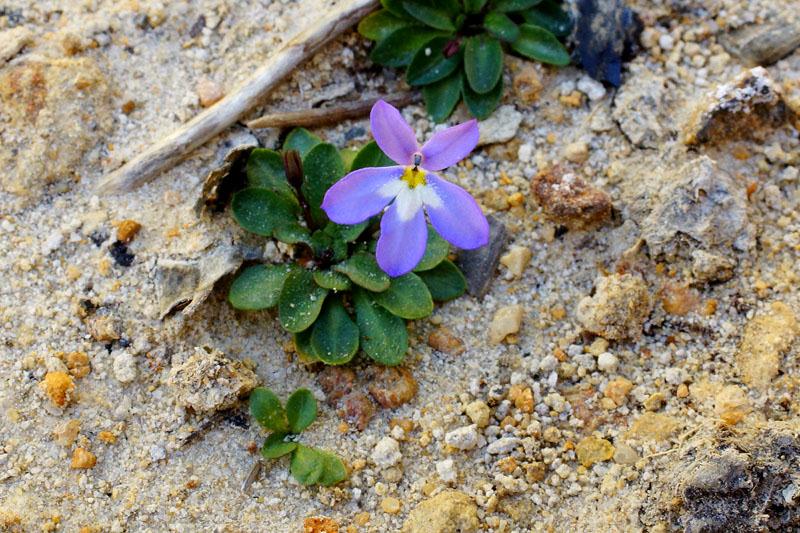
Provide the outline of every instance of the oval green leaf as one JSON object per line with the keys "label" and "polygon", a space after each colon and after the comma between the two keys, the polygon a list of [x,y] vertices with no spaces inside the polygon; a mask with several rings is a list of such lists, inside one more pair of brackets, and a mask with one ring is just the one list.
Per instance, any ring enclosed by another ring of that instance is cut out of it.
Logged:
{"label": "oval green leaf", "polygon": [[389,288],[390,284],[390,279],[388,275],[380,269],[374,256],[367,252],[357,252],[347,260],[333,267],[334,270],[343,274],[350,278],[352,282],[373,292],[382,292]]}
{"label": "oval green leaf", "polygon": [[384,9],[388,11],[393,15],[398,18],[411,20],[411,18],[408,14],[404,8],[402,4],[402,0],[381,0],[381,4]]}
{"label": "oval green leaf", "polygon": [[427,111],[435,122],[442,122],[450,116],[461,97],[461,71],[458,70],[444,79],[429,85],[424,86],[422,89]]}
{"label": "oval green leaf", "polygon": [[420,22],[430,27],[440,30],[451,32],[457,30],[446,7],[437,4],[447,4],[447,0],[434,3],[426,0],[403,0],[402,4],[407,13]]}
{"label": "oval green leaf", "polygon": [[465,103],[471,115],[480,120],[488,118],[498,105],[502,97],[503,85],[502,76],[493,90],[485,94],[474,93],[466,81],[462,81],[462,94]]}
{"label": "oval green leaf", "polygon": [[446,46],[452,39],[445,37],[436,37],[421,47],[414,56],[406,72],[406,81],[413,86],[427,85],[445,78],[457,69],[461,64],[463,53],[460,47],[457,52],[446,58],[444,52]]}
{"label": "oval green leaf", "polygon": [[267,437],[261,449],[261,454],[264,458],[269,460],[279,458],[292,452],[297,448],[298,444],[296,442],[289,440],[285,440],[289,433],[283,432],[274,432]]}
{"label": "oval green leaf", "polygon": [[256,387],[251,393],[249,399],[249,410],[254,419],[263,427],[270,430],[280,432],[284,432],[288,431],[288,421],[285,412],[279,399],[271,390],[261,387]]}
{"label": "oval green leaf", "polygon": [[449,245],[435,230],[431,225],[428,225],[428,236],[425,253],[419,263],[414,269],[415,272],[430,270],[438,265],[447,258],[449,251]]}
{"label": "oval green leaf", "polygon": [[409,25],[408,19],[404,19],[396,16],[386,9],[382,9],[373,13],[362,19],[358,25],[358,32],[365,38],[375,41],[380,41],[385,38],[393,32]]}
{"label": "oval green leaf", "polygon": [[524,56],[533,59],[558,66],[565,66],[569,64],[570,60],[570,56],[563,44],[551,33],[544,28],[527,23],[520,25],[520,35],[518,39],[511,44],[512,49]]}
{"label": "oval green leaf", "polygon": [[433,309],[433,301],[430,293],[422,280],[415,273],[409,273],[391,280],[390,288],[380,293],[373,293],[374,300],[393,314],[406,319],[419,319],[429,316]]}
{"label": "oval green leaf", "polygon": [[546,0],[533,9],[527,10],[522,13],[524,20],[529,23],[543,28],[550,32],[557,37],[562,38],[568,36],[572,29],[573,23],[572,18],[569,12],[563,9],[560,3],[552,0]]}
{"label": "oval green leaf", "polygon": [[338,298],[330,298],[326,303],[312,330],[310,342],[313,349],[321,361],[333,365],[343,364],[350,361],[357,351],[359,344],[359,330],[350,317],[341,302]]}
{"label": "oval green leaf", "polygon": [[299,127],[294,129],[289,133],[284,141],[283,148],[284,151],[295,150],[300,154],[301,159],[305,157],[311,149],[317,145],[322,143],[321,139],[306,129],[301,127]]}
{"label": "oval green leaf", "polygon": [[311,243],[311,235],[308,229],[303,226],[297,221],[294,221],[288,224],[276,227],[273,233],[274,237],[278,240],[288,244],[304,243],[309,244]]}
{"label": "oval green leaf", "polygon": [[297,390],[288,398],[285,410],[289,425],[290,431],[295,434],[301,432],[309,426],[317,417],[317,402],[312,393],[307,389],[302,388]]}
{"label": "oval green leaf", "polygon": [[231,208],[235,219],[245,230],[264,236],[271,236],[275,228],[296,222],[296,206],[284,197],[270,190],[259,188],[248,188],[234,193],[231,204]]}
{"label": "oval green leaf", "polygon": [[322,271],[315,271],[313,275],[314,276],[314,280],[320,287],[331,290],[340,291],[349,290],[352,286],[350,279],[340,273],[328,270]]}
{"label": "oval green leaf", "polygon": [[304,269],[297,269],[290,273],[284,283],[279,299],[278,305],[280,321],[285,330],[295,333],[305,330],[312,325],[319,315],[328,291],[320,287],[314,282],[312,272]]}
{"label": "oval green leaf", "polygon": [[284,282],[291,271],[291,267],[287,265],[255,265],[245,268],[238,276],[231,285],[228,297],[229,301],[234,308],[242,310],[258,310],[271,308],[277,305],[281,290]]}
{"label": "oval green leaf", "polygon": [[357,240],[369,224],[369,220],[353,225],[341,225],[329,222],[323,230],[334,239],[338,239],[348,243]]}
{"label": "oval green leaf", "polygon": [[519,37],[520,31],[518,27],[505,13],[494,11],[486,15],[484,22],[484,26],[487,31],[496,37],[507,42],[513,42]]}
{"label": "oval green leaf", "polygon": [[325,486],[332,486],[342,481],[348,476],[343,462],[336,456],[328,452],[322,451],[318,451],[319,456],[322,458],[323,464],[323,470],[318,480],[318,484]]}
{"label": "oval green leaf", "polygon": [[374,62],[384,66],[397,68],[407,66],[411,61],[418,49],[433,38],[446,33],[416,25],[397,30],[377,44],[370,54],[370,59]]}
{"label": "oval green leaf", "polygon": [[463,0],[464,8],[467,13],[477,13],[481,11],[486,4],[487,0]]}
{"label": "oval green leaf", "polygon": [[331,186],[344,176],[345,172],[344,163],[337,149],[329,143],[322,143],[313,147],[303,158],[304,176],[302,187],[303,192],[311,208],[312,216],[317,223],[323,226],[327,221],[327,217],[320,207],[326,192]]}
{"label": "oval green leaf", "polygon": [[447,301],[452,300],[464,294],[466,290],[466,281],[464,275],[456,265],[448,260],[444,260],[439,265],[432,269],[424,272],[420,272],[419,275],[429,290],[433,299],[437,301]]}
{"label": "oval green leaf", "polygon": [[495,0],[492,4],[492,9],[503,12],[513,12],[528,9],[540,3],[543,0]]}
{"label": "oval green leaf", "polygon": [[351,170],[356,170],[368,167],[379,167],[394,166],[398,164],[384,154],[375,141],[372,141],[365,145],[358,153],[352,163]]}
{"label": "oval green leaf", "polygon": [[283,161],[281,154],[273,150],[258,148],[251,151],[246,164],[246,170],[247,180],[249,187],[255,187],[267,189],[296,200],[294,193],[286,179]]}
{"label": "oval green leaf", "polygon": [[360,334],[360,343],[361,347],[367,355],[378,363],[389,366],[393,366],[402,362],[408,348],[408,336],[404,320],[392,314],[373,300],[369,293],[361,289],[355,289],[354,294],[354,303],[357,322]]}
{"label": "oval green leaf", "polygon": [[325,459],[314,449],[298,444],[292,456],[290,467],[290,471],[292,475],[297,481],[303,485],[311,485],[317,482],[320,478],[325,468]]}
{"label": "oval green leaf", "polygon": [[464,71],[469,85],[473,91],[479,94],[486,94],[493,90],[502,75],[503,63],[502,47],[498,40],[488,35],[484,34],[466,38],[464,57]]}
{"label": "oval green leaf", "polygon": [[292,337],[296,352],[302,361],[306,363],[311,363],[319,361],[319,358],[310,343],[310,339],[313,328],[312,326],[304,331],[292,334]]}

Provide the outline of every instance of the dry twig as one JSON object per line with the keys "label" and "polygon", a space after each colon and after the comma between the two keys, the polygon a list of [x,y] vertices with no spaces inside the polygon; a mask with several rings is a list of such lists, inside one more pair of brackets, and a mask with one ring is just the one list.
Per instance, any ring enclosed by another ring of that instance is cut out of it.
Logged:
{"label": "dry twig", "polygon": [[129,191],[151,180],[159,174],[175,165],[195,149],[234,123],[257,104],[300,63],[311,56],[326,43],[350,27],[379,5],[378,0],[353,0],[349,2],[341,2],[329,11],[315,18],[311,26],[299,34],[268,59],[266,63],[250,78],[239,87],[217,103],[106,177],[98,186],[98,192],[111,194]]}
{"label": "dry twig", "polygon": [[[330,107],[269,114],[252,120],[246,123],[247,127],[253,129],[263,128],[306,127],[313,127],[338,123],[344,120],[360,118],[368,114],[372,107],[378,99],[373,98],[352,102],[348,102]],[[403,93],[381,98],[397,107],[405,106],[420,100],[419,93]]]}

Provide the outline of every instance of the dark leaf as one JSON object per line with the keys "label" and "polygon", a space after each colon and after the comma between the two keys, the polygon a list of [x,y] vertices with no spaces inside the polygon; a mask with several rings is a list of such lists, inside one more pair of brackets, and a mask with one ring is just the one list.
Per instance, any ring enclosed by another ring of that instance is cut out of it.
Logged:
{"label": "dark leaf", "polygon": [[471,114],[476,118],[480,120],[487,118],[495,110],[499,103],[502,96],[503,86],[502,76],[493,90],[485,94],[479,94],[474,92],[469,86],[466,80],[462,80],[462,94],[465,103]]}
{"label": "dark leaf", "polygon": [[479,13],[483,8],[488,0],[463,0],[464,10],[468,13]]}
{"label": "dark leaf", "polygon": [[502,76],[503,58],[502,48],[498,40],[488,35],[482,34],[466,39],[464,58],[464,71],[470,87],[475,93],[484,94],[491,92]]}
{"label": "dark leaf", "polygon": [[296,390],[288,399],[285,409],[289,425],[290,431],[295,434],[301,432],[309,426],[317,417],[317,401],[308,389],[301,388]]}
{"label": "dark leaf", "polygon": [[520,25],[520,36],[515,42],[511,43],[511,47],[517,52],[523,56],[543,62],[559,66],[565,66],[569,64],[570,60],[570,56],[563,44],[551,33],[545,29],[528,23]]}
{"label": "dark leaf", "polygon": [[292,456],[290,467],[290,471],[292,475],[297,481],[303,485],[311,485],[317,483],[321,476],[325,468],[325,459],[314,449],[298,444],[298,445]]}
{"label": "dark leaf", "polygon": [[456,30],[451,15],[443,4],[447,4],[447,1],[433,3],[426,0],[403,0],[402,4],[407,13],[420,22],[435,29],[451,32]]}
{"label": "dark leaf", "polygon": [[385,365],[396,365],[402,362],[408,348],[408,338],[404,319],[394,315],[374,301],[368,292],[357,288],[354,292],[354,302],[357,322],[360,334],[360,344],[365,353],[374,360]]}
{"label": "dark leaf", "polygon": [[351,360],[357,351],[359,344],[359,330],[348,314],[340,300],[336,298],[329,298],[326,303],[318,319],[314,324],[310,341],[314,351],[322,362],[333,365],[343,364]]}
{"label": "dark leaf", "polygon": [[407,66],[411,61],[418,49],[433,38],[447,34],[444,32],[423,27],[417,25],[398,30],[394,32],[376,45],[370,54],[370,59],[374,62],[381,65],[395,68]]}
{"label": "dark leaf", "polygon": [[283,432],[274,432],[267,437],[261,449],[261,453],[264,458],[269,460],[279,458],[292,452],[297,448],[298,444],[296,442],[286,439],[289,433]]}
{"label": "dark leaf", "polygon": [[433,302],[429,291],[420,278],[415,273],[409,273],[396,278],[392,278],[390,286],[386,291],[371,294],[376,302],[395,315],[408,319],[417,319],[429,316],[433,309]]}
{"label": "dark leaf", "polygon": [[543,28],[549,31],[557,37],[562,38],[568,36],[572,28],[573,23],[572,18],[569,12],[563,8],[559,2],[552,0],[545,0],[534,8],[523,12],[522,14],[524,21]]}
{"label": "dark leaf", "polygon": [[516,24],[504,13],[495,11],[488,13],[484,20],[484,26],[487,31],[496,37],[507,42],[513,42],[519,37],[520,31]]}
{"label": "dark leaf", "polygon": [[437,232],[429,223],[428,228],[428,236],[425,253],[420,261],[413,271],[418,272],[432,269],[440,263],[447,257],[449,250],[449,245]]}
{"label": "dark leaf", "polygon": [[324,301],[328,291],[320,287],[314,282],[312,272],[305,269],[297,269],[290,273],[283,285],[278,304],[280,321],[283,327],[288,331],[296,333],[304,330],[313,324],[319,315]]}
{"label": "dark leaf", "polygon": [[413,86],[426,85],[440,80],[448,76],[460,66],[463,54],[460,47],[456,53],[446,57],[444,52],[445,48],[453,39],[446,37],[436,37],[420,48],[414,56],[406,72],[406,78],[408,83]]}
{"label": "dark leaf", "polygon": [[390,287],[390,279],[387,274],[380,269],[374,256],[367,252],[357,252],[346,261],[334,266],[333,269],[346,275],[356,284],[374,292],[379,292],[384,291]]}
{"label": "dark leaf", "polygon": [[388,11],[393,15],[399,18],[404,19],[413,20],[408,14],[404,8],[402,4],[402,0],[381,0],[381,6]]}
{"label": "dark leaf", "polygon": [[450,116],[461,97],[461,92],[462,74],[459,68],[452,74],[446,78],[435,83],[424,86],[422,90],[426,105],[426,109],[435,122],[442,122]]}
{"label": "dark leaf", "polygon": [[424,272],[420,272],[419,275],[428,288],[434,300],[439,301],[448,301],[463,295],[466,290],[466,281],[464,275],[455,264],[446,259],[433,269]]}
{"label": "dark leaf", "polygon": [[351,165],[351,171],[369,167],[378,167],[395,166],[397,164],[382,152],[375,141],[372,141],[365,145],[357,154]]}
{"label": "dark leaf", "polygon": [[409,25],[409,20],[406,18],[401,18],[394,15],[387,9],[383,9],[373,13],[361,20],[358,26],[358,32],[366,38],[375,41],[379,41],[387,37],[393,32]]}
{"label": "dark leaf", "polygon": [[491,7],[495,10],[503,12],[513,12],[528,9],[540,3],[543,0],[494,0]]}
{"label": "dark leaf", "polygon": [[287,265],[256,265],[245,268],[238,276],[231,285],[228,297],[229,301],[234,308],[242,310],[258,310],[271,308],[277,305],[282,287],[292,268]]}
{"label": "dark leaf", "polygon": [[318,480],[318,484],[325,486],[332,486],[342,481],[348,476],[344,465],[340,459],[331,453],[319,450],[318,453],[323,463],[323,470]]}
{"label": "dark leaf", "polygon": [[312,216],[317,224],[324,225],[327,221],[327,216],[320,208],[326,192],[331,186],[344,176],[345,172],[344,164],[338,151],[333,145],[326,143],[321,143],[310,149],[303,159],[304,179],[302,190],[311,208]]}
{"label": "dark leaf", "polygon": [[299,153],[301,158],[304,158],[312,148],[323,142],[321,139],[304,128],[299,127],[292,130],[287,136],[282,147],[284,151],[295,150]]}
{"label": "dark leaf", "polygon": [[289,429],[286,414],[279,399],[271,390],[261,387],[257,387],[251,392],[249,400],[249,408],[251,414],[261,426],[267,429],[278,432],[287,432]]}
{"label": "dark leaf", "polygon": [[318,361],[319,358],[310,343],[310,339],[313,326],[301,332],[295,333],[292,336],[295,349],[298,355],[304,362],[309,363]]}
{"label": "dark leaf", "polygon": [[340,273],[328,270],[323,270],[321,271],[315,271],[313,275],[316,283],[322,288],[338,291],[349,290],[352,286],[350,279]]}
{"label": "dark leaf", "polygon": [[278,227],[289,225],[296,222],[297,207],[284,197],[270,190],[259,188],[247,188],[234,194],[231,204],[231,208],[235,219],[244,229],[263,236],[271,236],[274,230]]}

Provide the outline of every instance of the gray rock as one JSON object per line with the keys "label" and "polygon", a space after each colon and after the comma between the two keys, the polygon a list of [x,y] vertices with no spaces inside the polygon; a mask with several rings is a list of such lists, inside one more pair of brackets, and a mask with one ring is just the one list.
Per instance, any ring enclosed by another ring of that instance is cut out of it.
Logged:
{"label": "gray rock", "polygon": [[508,238],[508,233],[506,228],[500,220],[492,216],[488,216],[490,231],[489,245],[473,250],[461,250],[458,255],[458,265],[466,276],[468,291],[472,296],[481,297],[487,293],[499,264],[500,256],[505,248]]}
{"label": "gray rock", "polygon": [[478,146],[506,142],[510,140],[516,135],[522,120],[522,115],[513,105],[503,105],[496,110],[492,115],[479,123],[480,136]]}
{"label": "gray rock", "polygon": [[722,45],[731,55],[752,66],[762,66],[769,65],[788,55],[800,45],[800,18],[796,10],[784,9],[782,13],[770,16],[756,24],[749,25],[738,29],[724,36],[720,39]]}
{"label": "gray rock", "polygon": [[628,78],[614,98],[612,116],[628,139],[636,146],[642,148],[658,148],[665,139],[675,134],[674,130],[669,127],[670,121],[660,113],[668,109],[665,78],[645,69],[643,69]]}
{"label": "gray rock", "polygon": [[745,188],[737,183],[711,159],[705,156],[700,156],[685,163],[675,171],[665,169],[655,171],[650,185],[656,193],[650,203],[650,212],[641,223],[641,233],[652,252],[661,253],[680,236],[688,236],[706,249],[733,247],[741,251],[749,250],[755,243],[755,230],[747,216],[747,201]]}
{"label": "gray rock", "polygon": [[184,315],[191,315],[201,303],[208,297],[217,281],[225,275],[234,271],[242,264],[242,256],[236,247],[224,244],[213,248],[202,257],[182,260],[160,259],[157,264],[152,275],[155,281],[159,313],[158,317],[162,319],[179,306],[186,305],[182,310]]}

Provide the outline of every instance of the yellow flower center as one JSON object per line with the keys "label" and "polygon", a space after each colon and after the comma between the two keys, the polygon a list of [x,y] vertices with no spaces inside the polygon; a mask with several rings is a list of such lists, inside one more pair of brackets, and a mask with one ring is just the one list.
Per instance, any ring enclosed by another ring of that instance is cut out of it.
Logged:
{"label": "yellow flower center", "polygon": [[409,167],[411,166],[405,168],[404,172],[401,179],[405,181],[412,189],[420,185],[426,185],[425,171],[418,167]]}

